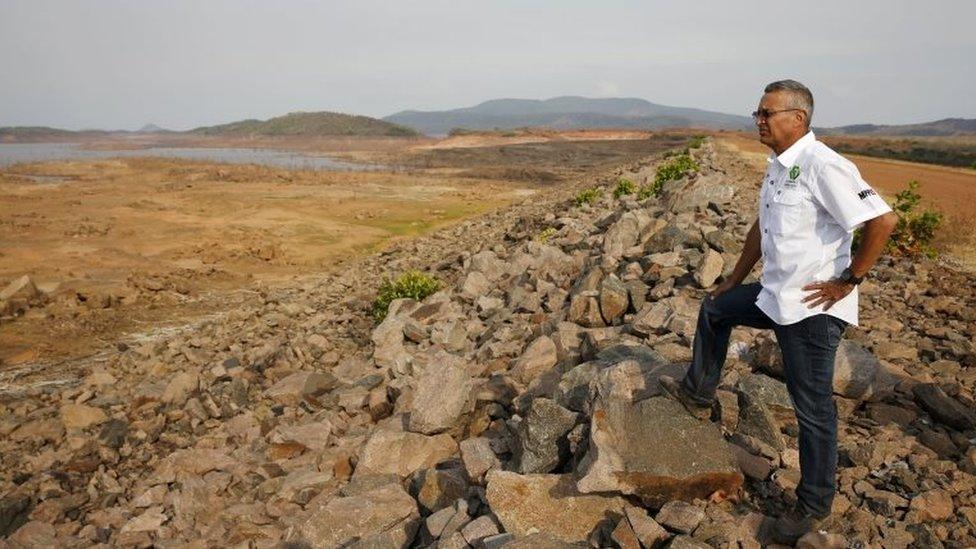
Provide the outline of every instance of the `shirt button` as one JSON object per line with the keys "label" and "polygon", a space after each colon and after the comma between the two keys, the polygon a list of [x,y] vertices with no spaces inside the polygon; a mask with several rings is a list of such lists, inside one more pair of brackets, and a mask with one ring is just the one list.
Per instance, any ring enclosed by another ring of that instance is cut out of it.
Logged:
{"label": "shirt button", "polygon": [[768,203],[764,206],[767,208],[769,208],[769,204]]}
{"label": "shirt button", "polygon": [[764,233],[768,233],[768,229],[764,229]]}

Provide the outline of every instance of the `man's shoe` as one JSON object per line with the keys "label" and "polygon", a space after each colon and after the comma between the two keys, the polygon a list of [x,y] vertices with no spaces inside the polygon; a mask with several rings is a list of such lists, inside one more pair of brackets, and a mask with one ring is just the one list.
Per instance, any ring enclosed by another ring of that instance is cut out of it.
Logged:
{"label": "man's shoe", "polygon": [[663,375],[659,377],[659,382],[666,395],[681,403],[690,414],[694,417],[701,420],[706,420],[710,419],[712,410],[710,405],[704,405],[699,403],[692,399],[691,395],[682,387],[679,382],[670,376]]}
{"label": "man's shoe", "polygon": [[791,546],[795,545],[797,541],[807,533],[818,531],[827,517],[818,517],[809,513],[794,509],[788,512],[776,520],[773,525],[772,537],[775,542]]}

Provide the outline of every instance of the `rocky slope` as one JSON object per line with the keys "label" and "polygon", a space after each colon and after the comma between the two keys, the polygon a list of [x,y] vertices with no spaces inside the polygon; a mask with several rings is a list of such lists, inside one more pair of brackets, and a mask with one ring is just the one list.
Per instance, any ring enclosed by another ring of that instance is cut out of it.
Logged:
{"label": "rocky slope", "polygon": [[[757,173],[708,142],[693,153],[702,168],[699,175],[669,184],[660,200],[614,199],[608,189],[594,205],[577,206],[572,199],[583,186],[609,185],[621,174],[642,182],[653,176],[656,158],[623,168],[600,179],[562,186],[541,198],[394,247],[301,285],[263,290],[249,305],[185,330],[126,347],[58,382],[36,382],[0,404],[0,536],[0,547],[58,546],[521,547],[755,547],[769,543],[769,520],[787,506],[799,477],[796,430],[774,343],[768,334],[740,329],[734,339],[712,421],[698,422],[657,391],[660,374],[680,375],[689,358],[699,299],[733,262],[755,211]],[[862,290],[862,329],[849,329],[839,354],[835,387],[841,417],[839,492],[828,530],[799,540],[802,547],[964,547],[976,544],[976,351],[976,296],[971,276],[932,263],[885,260]],[[368,312],[381,277],[416,267],[444,280],[444,289],[420,302],[397,300],[382,323],[374,327]]]}

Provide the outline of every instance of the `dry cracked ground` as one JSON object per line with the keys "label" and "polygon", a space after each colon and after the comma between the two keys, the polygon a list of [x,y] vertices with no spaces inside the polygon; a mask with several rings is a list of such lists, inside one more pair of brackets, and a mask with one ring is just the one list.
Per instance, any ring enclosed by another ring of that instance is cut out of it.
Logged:
{"label": "dry cracked ground", "polygon": [[[799,473],[795,422],[774,343],[766,333],[737,330],[711,421],[697,421],[658,392],[659,375],[679,375],[688,363],[699,299],[730,268],[753,216],[759,174],[740,155],[709,140],[693,153],[701,167],[698,174],[669,184],[659,199],[613,198],[611,188],[620,175],[647,182],[661,157],[652,157],[585,180],[556,186],[542,196],[391,247],[322,277],[270,288],[213,319],[119,350],[75,369],[76,382],[35,383],[1,404],[0,547],[79,546],[193,547],[757,547],[771,545],[769,521],[790,504]],[[839,492],[825,529],[796,541],[799,547],[970,547],[976,544],[976,326],[973,276],[934,262],[885,259],[862,289],[862,328],[849,328],[839,353],[834,386],[840,416]],[[443,281],[443,289],[421,301],[397,300],[382,324],[374,325],[368,313],[381,275],[417,268]],[[605,189],[595,204],[578,206],[572,197],[590,185]]]}

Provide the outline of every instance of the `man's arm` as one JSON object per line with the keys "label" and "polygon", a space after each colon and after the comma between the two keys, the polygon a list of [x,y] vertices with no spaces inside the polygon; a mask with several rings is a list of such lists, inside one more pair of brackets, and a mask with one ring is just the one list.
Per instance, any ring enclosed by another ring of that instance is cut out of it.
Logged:
{"label": "man's arm", "polygon": [[[897,223],[898,219],[896,213],[889,212],[864,222],[860,244],[854,255],[850,268],[855,277],[863,277],[877,261],[881,255],[889,238]],[[825,282],[815,283],[804,286],[802,290],[814,292],[805,297],[802,301],[808,303],[808,308],[813,308],[823,304],[826,311],[835,303],[850,293],[855,288],[853,284],[833,280]]]}
{"label": "man's arm", "polygon": [[761,257],[761,238],[759,230],[759,222],[758,218],[753,224],[747,234],[743,249],[732,272],[729,277],[721,282],[710,294],[713,298],[718,296],[741,283],[749,274],[755,265]]}

